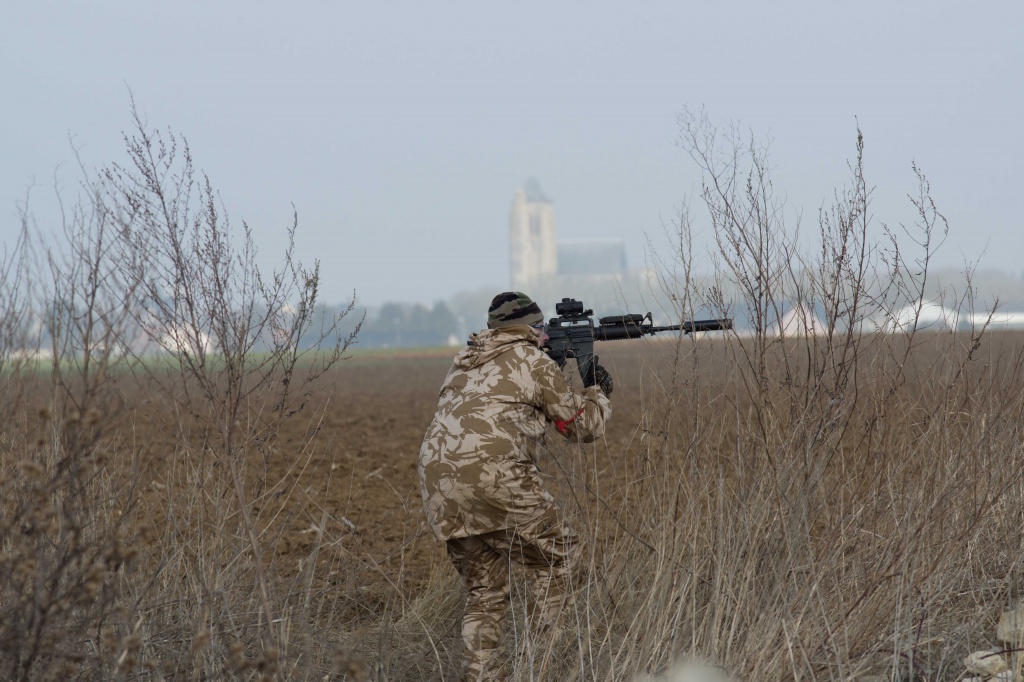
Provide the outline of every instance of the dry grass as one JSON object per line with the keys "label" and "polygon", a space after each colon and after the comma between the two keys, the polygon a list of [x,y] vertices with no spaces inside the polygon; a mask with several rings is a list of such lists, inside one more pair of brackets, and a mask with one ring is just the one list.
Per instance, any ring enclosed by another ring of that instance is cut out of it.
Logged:
{"label": "dry grass", "polygon": [[[837,421],[834,402],[808,403],[802,389],[779,381],[760,404],[747,392],[734,357],[738,341],[705,339],[680,345],[655,344],[614,364],[622,386],[643,384],[644,395],[616,405],[616,419],[637,423],[629,440],[555,449],[551,482],[586,543],[586,562],[577,576],[572,626],[556,641],[545,679],[625,679],[636,672],[660,672],[680,655],[715,661],[743,680],[844,680],[869,670],[899,679],[956,680],[967,651],[989,646],[998,611],[1021,596],[1022,500],[1020,434],[1024,337],[992,334],[960,375],[964,337],[946,334],[919,339],[920,360],[895,392],[883,381],[897,338],[877,337],[866,355],[855,404]],[[394,576],[352,545],[337,553],[337,534],[310,529],[308,547],[285,558],[271,550],[286,539],[301,476],[264,479],[259,456],[250,460],[251,503],[275,622],[268,626],[255,582],[251,544],[241,524],[226,466],[179,417],[150,403],[88,425],[28,410],[5,431],[3,602],[24,620],[8,619],[3,631],[3,666],[11,679],[61,677],[72,665],[81,678],[235,678],[320,679],[349,671],[349,679],[456,679],[461,645],[457,634],[461,587],[449,566],[440,559],[422,589],[409,593]],[[525,649],[520,588],[510,632],[510,667],[526,680],[545,652]],[[56,459],[58,429],[92,429],[77,463]],[[356,578],[376,570],[394,585],[369,600]],[[299,471],[309,453],[280,451]],[[775,350],[801,349],[808,341],[797,339]],[[130,435],[145,420],[144,439]]]}
{"label": "dry grass", "polygon": [[[660,265],[680,318],[702,311],[748,319],[752,334],[651,343],[631,359],[601,350],[617,382],[615,436],[589,446],[568,446],[553,437],[541,461],[586,549],[574,583],[577,598],[559,637],[536,642],[525,628],[522,575],[515,582],[506,669],[517,680],[620,680],[663,673],[676,659],[709,661],[749,681],[957,680],[967,651],[988,647],[999,610],[1023,597],[1024,497],[1021,423],[1024,411],[1024,336],[986,331],[871,333],[870,323],[907,304],[921,308],[929,263],[944,226],[921,176],[917,226],[872,244],[859,140],[851,185],[819,219],[819,243],[808,253],[781,219],[761,146],[718,156],[719,131],[701,117],[682,117],[683,143],[705,174],[703,199],[716,243],[714,277],[695,276],[689,214],[680,216],[678,252]],[[453,680],[459,677],[461,587],[439,550],[423,571],[424,522],[415,496],[397,488],[398,466],[333,479],[323,455],[331,382],[347,380],[333,364],[346,344],[325,328],[326,352],[302,359],[317,298],[318,276],[290,259],[274,277],[260,278],[247,228],[236,243],[208,180],[193,178],[191,154],[139,124],[129,144],[130,167],[111,166],[67,218],[64,246],[18,251],[0,266],[0,600],[0,675],[7,679]],[[368,520],[381,498],[362,494],[372,485],[390,495],[388,552],[354,528],[363,522],[331,496],[340,486]],[[429,421],[435,385],[426,404],[381,393],[388,414],[370,418],[380,432]],[[779,335],[778,319],[797,304],[822,314],[819,336]],[[152,364],[132,343],[141,330],[156,330],[171,361]],[[40,366],[25,357],[45,329],[53,358]],[[412,460],[418,433],[393,456]],[[971,308],[969,272],[967,289],[953,302]]]}
{"label": "dry grass", "polygon": [[[807,402],[803,387],[776,381],[760,404],[747,392],[735,357],[737,341],[686,340],[678,351],[659,343],[614,365],[622,387],[643,380],[646,396],[616,403],[616,419],[638,424],[630,439],[552,451],[559,466],[550,479],[585,544],[587,560],[577,576],[572,626],[552,646],[554,654],[540,679],[625,679],[637,672],[658,673],[680,656],[715,661],[743,680],[852,680],[857,679],[956,680],[967,652],[991,646],[997,614],[1021,597],[1024,490],[1021,479],[1022,335],[992,334],[961,372],[971,341],[961,334],[918,336],[913,366],[894,391],[888,361],[907,341],[897,337],[867,337],[856,398],[836,415],[837,401]],[[440,561],[425,589],[409,601],[396,589],[390,610],[350,631],[346,643],[357,657],[383,665],[381,679],[457,679],[459,585],[452,570]],[[510,665],[517,679],[535,679],[546,651],[527,646],[520,582],[509,627]],[[772,352],[803,351],[812,340],[792,339]]]}

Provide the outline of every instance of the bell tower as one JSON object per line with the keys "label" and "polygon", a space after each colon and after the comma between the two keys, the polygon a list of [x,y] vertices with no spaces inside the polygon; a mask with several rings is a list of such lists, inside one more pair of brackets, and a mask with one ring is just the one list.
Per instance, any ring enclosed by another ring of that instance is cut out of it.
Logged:
{"label": "bell tower", "polygon": [[548,284],[558,271],[556,229],[552,202],[542,191],[537,181],[531,177],[516,191],[509,214],[510,284],[513,291],[533,290]]}

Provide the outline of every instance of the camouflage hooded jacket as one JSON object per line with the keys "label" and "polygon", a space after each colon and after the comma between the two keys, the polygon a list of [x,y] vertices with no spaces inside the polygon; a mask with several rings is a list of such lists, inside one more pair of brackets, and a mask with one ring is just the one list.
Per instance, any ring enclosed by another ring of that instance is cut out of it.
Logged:
{"label": "camouflage hooded jacket", "polygon": [[426,433],[420,452],[418,469],[428,521],[440,540],[476,535],[512,527],[538,518],[554,501],[544,488],[530,453],[531,445],[543,438],[549,422],[571,422],[565,426],[570,439],[588,442],[602,436],[612,408],[609,399],[596,387],[586,388],[582,394],[573,393],[559,366],[538,348],[536,335],[527,325],[486,330],[471,337],[471,345],[457,355],[441,390],[437,412]]}

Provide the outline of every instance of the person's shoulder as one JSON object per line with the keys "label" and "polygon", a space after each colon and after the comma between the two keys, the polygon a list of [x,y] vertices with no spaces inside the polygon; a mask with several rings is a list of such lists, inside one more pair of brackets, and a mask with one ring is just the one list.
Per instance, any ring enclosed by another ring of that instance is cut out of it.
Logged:
{"label": "person's shoulder", "polygon": [[537,368],[546,369],[557,368],[557,364],[551,358],[547,353],[534,344],[526,343],[517,346],[516,350],[522,360],[528,363],[533,367]]}

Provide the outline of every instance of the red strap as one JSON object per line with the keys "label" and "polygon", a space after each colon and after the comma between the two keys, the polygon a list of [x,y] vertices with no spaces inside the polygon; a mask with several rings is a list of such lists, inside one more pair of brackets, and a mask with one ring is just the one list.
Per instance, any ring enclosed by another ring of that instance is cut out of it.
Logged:
{"label": "red strap", "polygon": [[564,436],[568,437],[568,425],[574,421],[584,412],[585,408],[580,408],[578,412],[571,418],[567,420],[556,420],[555,425],[558,431]]}

